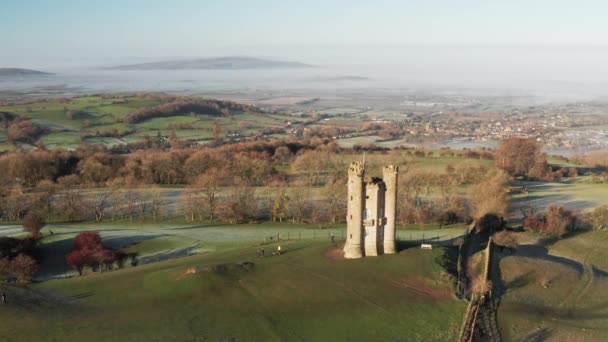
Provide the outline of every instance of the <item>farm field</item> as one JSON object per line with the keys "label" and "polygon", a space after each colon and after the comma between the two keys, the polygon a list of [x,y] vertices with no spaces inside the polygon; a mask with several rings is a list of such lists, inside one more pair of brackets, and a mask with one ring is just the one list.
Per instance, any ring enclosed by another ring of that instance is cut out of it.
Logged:
{"label": "farm field", "polygon": [[503,254],[500,262],[500,272],[503,284],[499,286],[506,288],[506,292],[502,295],[498,315],[502,336],[506,340],[540,340],[567,341],[571,340],[600,341],[608,339],[608,307],[606,303],[606,297],[601,294],[608,292],[608,265],[606,261],[605,244],[608,239],[608,231],[579,233],[550,245],[545,245],[532,241],[520,245],[514,255],[507,253]]}
{"label": "farm field", "polygon": [[[193,117],[188,115],[154,118],[133,124],[126,124],[121,121],[127,115],[143,108],[148,108],[161,104],[160,100],[134,96],[119,98],[107,98],[100,96],[83,96],[65,100],[55,99],[24,104],[8,105],[0,106],[0,111],[12,113],[31,119],[48,131],[36,141],[48,148],[75,148],[84,142],[91,143],[100,143],[109,147],[124,143],[143,141],[146,136],[169,135],[173,130],[179,138],[197,141],[204,141],[212,138],[213,125],[217,123],[221,131],[221,136],[226,136],[234,131],[239,131],[241,135],[247,136],[259,134],[265,128],[282,127],[287,120],[295,121],[294,118],[275,115],[236,113],[231,117],[217,117],[201,116]],[[6,130],[3,126],[0,130],[0,151],[14,150],[14,145],[7,142]],[[103,133],[115,129],[120,136],[114,137],[95,136],[99,132]],[[71,111],[79,114],[70,118],[67,112]],[[180,124],[184,127],[171,128],[171,124]],[[81,138],[82,134],[89,138]]]}
{"label": "farm field", "polygon": [[[363,340],[375,339],[444,341],[456,339],[466,302],[455,299],[445,273],[439,263],[445,249],[436,248],[431,251],[414,248],[403,250],[400,254],[346,261],[333,258],[329,241],[309,241],[284,242],[285,254],[279,257],[254,258],[256,246],[229,248],[220,252],[166,261],[107,273],[49,281],[20,288],[2,284],[2,290],[11,291],[10,303],[0,311],[0,333],[6,341],[58,340],[65,341],[127,340],[131,341],[174,340]],[[187,275],[186,269],[197,266],[203,272]],[[246,267],[237,264],[245,261],[255,263]]]}

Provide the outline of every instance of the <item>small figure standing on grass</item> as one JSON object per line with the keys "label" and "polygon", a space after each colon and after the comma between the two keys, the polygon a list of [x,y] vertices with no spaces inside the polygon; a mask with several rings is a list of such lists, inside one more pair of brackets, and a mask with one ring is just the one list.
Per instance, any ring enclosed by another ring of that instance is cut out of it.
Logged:
{"label": "small figure standing on grass", "polygon": [[261,248],[261,256],[264,257],[264,252],[265,254],[264,249],[264,248]]}
{"label": "small figure standing on grass", "polygon": [[6,304],[6,294],[4,291],[1,296],[1,298],[2,304]]}
{"label": "small figure standing on grass", "polygon": [[335,236],[333,232],[331,235],[331,239],[332,245],[336,246],[335,245]]}
{"label": "small figure standing on grass", "polygon": [[277,255],[281,255],[281,247],[280,244],[277,248]]}

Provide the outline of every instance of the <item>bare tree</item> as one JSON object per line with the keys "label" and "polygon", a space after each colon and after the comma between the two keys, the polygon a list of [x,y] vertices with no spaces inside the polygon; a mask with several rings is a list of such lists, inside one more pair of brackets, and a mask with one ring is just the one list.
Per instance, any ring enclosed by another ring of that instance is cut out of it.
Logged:
{"label": "bare tree", "polygon": [[346,217],[346,203],[347,193],[346,182],[337,180],[332,182],[327,182],[322,190],[323,202],[328,218],[331,224],[335,224],[345,219]]}
{"label": "bare tree", "polygon": [[138,211],[138,202],[140,201],[140,197],[137,191],[132,187],[130,186],[125,189],[123,198],[124,202],[124,212],[129,219],[129,221],[133,221],[134,218]]}
{"label": "bare tree", "polygon": [[202,218],[202,201],[200,197],[200,188],[195,188],[191,187],[184,190],[180,195],[177,202],[177,206],[180,212],[183,214],[187,221],[191,222],[200,221]]}
{"label": "bare tree", "polygon": [[154,222],[162,221],[163,217],[163,209],[165,202],[162,192],[158,189],[152,190],[150,205],[150,211],[152,218]]}
{"label": "bare tree", "polygon": [[256,217],[258,211],[257,200],[255,194],[255,188],[247,185],[247,183],[241,180],[237,180],[234,186],[229,189],[227,196],[224,200],[222,213],[227,221],[231,223],[235,223],[246,222]]}
{"label": "bare tree", "polygon": [[107,210],[112,206],[112,202],[111,193],[107,191],[95,191],[88,194],[83,204],[88,209],[93,213],[96,221],[101,221],[105,216]]}
{"label": "bare tree", "polygon": [[289,214],[291,217],[293,222],[297,223],[301,223],[309,213],[311,204],[310,201],[310,190],[308,187],[302,188],[291,188],[288,195],[290,199],[289,204]]}

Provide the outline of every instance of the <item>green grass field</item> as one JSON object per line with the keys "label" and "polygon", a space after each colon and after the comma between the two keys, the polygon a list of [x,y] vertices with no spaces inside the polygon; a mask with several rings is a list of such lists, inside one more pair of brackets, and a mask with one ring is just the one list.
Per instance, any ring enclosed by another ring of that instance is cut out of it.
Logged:
{"label": "green grass field", "polygon": [[[275,223],[231,225],[199,225],[168,223],[160,224],[141,224],[133,222],[117,222],[112,223],[49,224],[42,231],[44,237],[41,241],[42,262],[40,271],[37,275],[37,279],[49,279],[62,277],[66,274],[75,274],[75,271],[68,269],[64,258],[70,251],[73,237],[79,232],[89,230],[99,232],[107,246],[117,249],[124,249],[129,252],[137,252],[142,263],[150,263],[182,256],[220,251],[229,248],[237,248],[274,242],[278,239],[289,241],[329,241],[332,233],[339,242],[344,238],[345,226],[328,227],[320,229],[318,225],[296,225]],[[449,245],[451,240],[463,235],[463,226],[457,225],[439,229],[420,229],[416,227],[398,230],[397,235],[399,240],[415,243],[424,242]],[[0,226],[0,235],[17,236],[23,235],[21,226],[16,225]]]}
{"label": "green grass field", "polygon": [[[428,251],[412,248],[395,255],[355,260],[337,260],[326,255],[331,247],[327,241],[302,241],[285,243],[282,248],[288,252],[279,257],[254,258],[256,246],[227,249],[223,251],[75,278],[49,281],[18,288],[2,284],[2,290],[9,292],[9,304],[0,310],[0,334],[5,341],[100,341],[104,340],[139,341],[225,341],[334,340],[406,340],[443,341],[456,339],[466,303],[455,299],[445,274],[437,260],[445,252],[440,248]],[[185,275],[186,269],[193,266],[206,267],[226,264],[226,269]],[[255,262],[253,269],[247,270],[236,264],[243,261]]]}
{"label": "green grass field", "polygon": [[[504,254],[500,264],[500,271],[506,292],[501,299],[498,316],[503,339],[517,341],[525,340],[584,341],[602,341],[608,339],[608,300],[604,294],[608,291],[608,263],[606,257],[605,244],[608,239],[608,231],[582,233],[545,246],[538,243],[521,245],[515,255]],[[524,240],[530,240],[532,234],[525,233]]]}

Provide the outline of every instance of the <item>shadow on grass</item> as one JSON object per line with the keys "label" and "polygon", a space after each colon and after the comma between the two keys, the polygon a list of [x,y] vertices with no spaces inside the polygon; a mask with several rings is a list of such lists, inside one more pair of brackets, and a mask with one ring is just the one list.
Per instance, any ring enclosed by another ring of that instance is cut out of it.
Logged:
{"label": "shadow on grass", "polygon": [[86,292],[70,296],[62,298],[64,300],[76,300],[85,298],[90,297],[96,294],[96,292],[94,291],[89,291],[91,292]]}
{"label": "shadow on grass", "polygon": [[405,241],[399,240],[401,241],[396,241],[396,247],[397,253],[399,253],[403,251],[411,248],[415,248],[420,246],[420,243],[415,241]]}
{"label": "shadow on grass", "polygon": [[548,254],[548,250],[545,246],[535,245],[521,245],[517,247],[517,251],[515,255],[532,258],[540,260],[552,262],[568,267],[572,268],[581,274],[583,273],[584,269],[583,264],[575,260],[563,257],[556,256]]}
{"label": "shadow on grass", "polygon": [[[507,289],[511,290],[524,287],[530,283],[531,281],[531,276],[532,276],[534,272],[533,271],[529,271],[529,272],[519,276],[512,280],[506,283],[504,283],[504,287]],[[501,269],[497,269],[498,273]]]}
{"label": "shadow on grass", "polygon": [[551,331],[547,328],[543,328],[530,334],[522,339],[522,342],[540,342],[548,340],[551,335]]}
{"label": "shadow on grass", "polygon": [[[67,265],[66,260],[66,256],[71,252],[73,244],[73,239],[67,237],[66,239],[58,240],[39,245],[38,252],[40,262],[38,271],[35,278],[41,280],[45,280],[55,278],[64,277],[70,269]],[[163,236],[161,233],[154,235],[138,235],[107,238],[103,240],[104,245],[116,249],[122,248],[147,240]]]}
{"label": "shadow on grass", "polygon": [[515,304],[513,303],[509,305],[509,310],[521,314],[526,314],[538,317],[544,320],[561,320],[574,322],[588,320],[603,320],[608,319],[608,314],[606,311],[606,306],[608,303],[604,302],[591,307],[551,307],[542,305],[519,302]]}
{"label": "shadow on grass", "polygon": [[146,264],[154,262],[164,261],[165,260],[188,256],[198,254],[197,250],[199,247],[198,243],[197,245],[169,251],[143,257],[139,258],[139,264]]}

